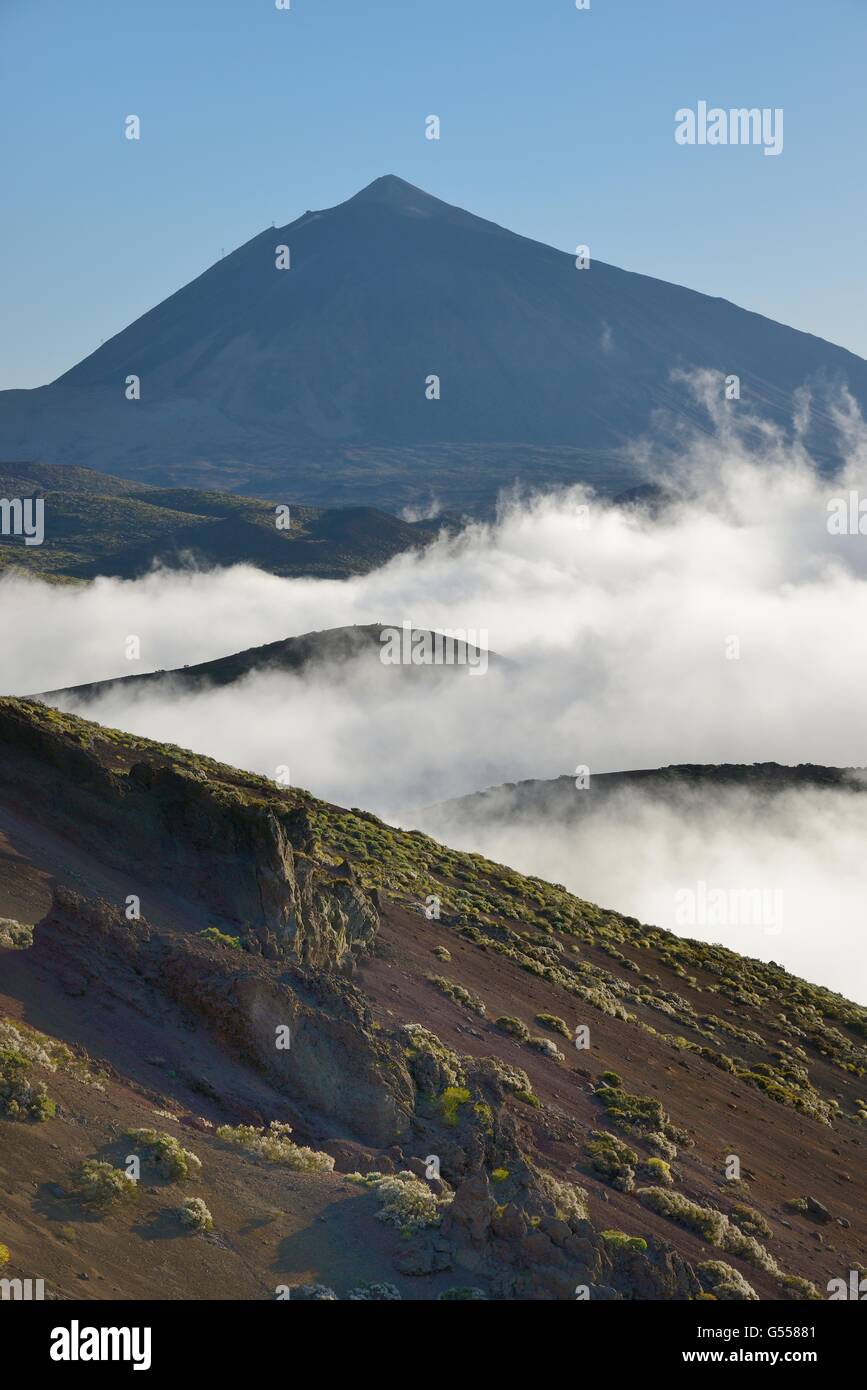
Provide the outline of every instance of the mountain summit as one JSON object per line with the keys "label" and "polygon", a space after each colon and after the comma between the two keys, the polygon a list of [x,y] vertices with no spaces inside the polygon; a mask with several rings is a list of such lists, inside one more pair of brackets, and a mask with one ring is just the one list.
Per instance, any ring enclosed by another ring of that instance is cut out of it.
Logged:
{"label": "mountain summit", "polygon": [[[216,486],[317,503],[416,504],[433,493],[448,505],[484,505],[516,475],[542,485],[585,478],[612,489],[636,481],[625,462],[628,443],[662,421],[708,423],[680,373],[706,368],[741,381],[741,408],[787,427],[799,387],[848,385],[859,405],[867,409],[867,363],[844,350],[714,298],[593,260],[581,271],[574,256],[525,238],[440,200],[393,175],[385,175],[334,208],[308,212],[286,227],[266,229],[114,337],[48,387],[0,393],[0,457],[83,464],[152,483]],[[836,442],[828,414],[818,410],[808,442],[821,462],[834,459]],[[141,399],[127,399],[131,379],[138,378]]]}

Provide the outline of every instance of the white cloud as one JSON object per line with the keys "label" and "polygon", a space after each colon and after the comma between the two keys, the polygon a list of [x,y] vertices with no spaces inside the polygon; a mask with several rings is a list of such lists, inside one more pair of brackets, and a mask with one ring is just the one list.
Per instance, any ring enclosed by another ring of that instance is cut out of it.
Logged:
{"label": "white cloud", "polygon": [[[867,537],[828,534],[827,500],[867,480],[865,428],[844,401],[837,415],[851,454],[848,473],[831,484],[817,478],[799,442],[786,446],[774,431],[756,426],[746,441],[744,405],[717,403],[712,377],[698,382],[716,416],[717,435],[684,438],[681,456],[662,460],[679,493],[653,520],[635,507],[615,507],[575,489],[552,496],[504,502],[498,518],[348,582],[279,579],[245,567],[206,574],[162,572],[134,582],[103,580],[80,590],[6,578],[0,584],[0,644],[5,692],[20,694],[146,670],[191,664],[298,633],[348,624],[409,620],[418,627],[488,629],[491,647],[516,665],[478,678],[383,668],[375,661],[312,677],[254,676],[234,687],[193,696],[174,691],[114,693],[78,711],[107,723],[172,741],[266,773],[288,762],[293,781],[333,800],[390,814],[504,781],[555,776],[587,763],[594,772],[686,762],[810,762],[867,765]],[[612,844],[608,877],[589,854],[578,892],[605,897],[609,905],[662,919],[669,874],[705,879],[696,838],[692,858],[643,852],[648,827],[628,818]],[[858,868],[847,858],[842,870],[853,889],[844,916],[819,922],[824,884],[821,855],[802,862],[819,915],[761,953],[797,961],[794,937],[822,933],[826,953],[848,950],[856,919]],[[734,822],[728,835],[708,824],[708,854],[726,857],[726,882],[750,886],[755,848]],[[661,816],[650,839],[683,839],[683,829]],[[141,637],[142,663],[126,662],[123,643],[129,634]],[[558,859],[544,870],[561,882],[571,877]],[[503,856],[534,868],[517,845]],[[793,865],[798,866],[797,834],[787,832]],[[809,843],[809,818],[792,821]],[[589,525],[580,525],[578,507],[589,503]],[[775,868],[783,841],[766,848]],[[733,637],[741,658],[727,659]],[[646,449],[645,467],[661,463]]]}

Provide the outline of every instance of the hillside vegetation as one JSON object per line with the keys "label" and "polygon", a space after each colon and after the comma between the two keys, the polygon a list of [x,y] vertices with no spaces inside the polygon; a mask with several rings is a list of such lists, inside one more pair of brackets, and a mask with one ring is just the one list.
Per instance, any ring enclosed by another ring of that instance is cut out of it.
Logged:
{"label": "hillside vegetation", "polygon": [[[481,858],[196,755],[90,724],[31,701],[0,700],[0,917],[18,926],[1,939],[0,1236],[17,1271],[46,1276],[57,1291],[100,1296],[274,1297],[279,1284],[305,1297],[574,1299],[825,1298],[828,1283],[865,1263],[864,1125],[867,1121],[867,1012],[840,996],[721,947],[681,939]],[[140,1158],[141,1179],[123,1182],[128,1154]]]}

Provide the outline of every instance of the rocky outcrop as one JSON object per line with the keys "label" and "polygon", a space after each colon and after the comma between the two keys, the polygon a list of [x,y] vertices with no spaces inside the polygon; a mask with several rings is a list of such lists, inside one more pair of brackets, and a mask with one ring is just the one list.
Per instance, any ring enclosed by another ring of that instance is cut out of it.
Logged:
{"label": "rocky outcrop", "polygon": [[155,996],[204,1021],[213,1038],[267,1076],[278,1094],[303,1106],[306,1115],[376,1146],[392,1145],[408,1133],[414,1093],[401,1053],[375,1030],[365,1002],[351,983],[338,976],[289,962],[274,963],[192,937],[156,931],[145,919],[132,922],[108,905],[58,887],[51,910],[34,931],[34,953],[76,997],[96,992],[140,1013],[151,1013]]}
{"label": "rocky outcrop", "polygon": [[450,1269],[487,1283],[494,1298],[530,1301],[567,1300],[687,1300],[702,1289],[691,1267],[666,1243],[650,1238],[643,1251],[622,1249],[609,1244],[578,1209],[564,1209],[557,1193],[564,1188],[540,1172],[525,1186],[524,1199],[499,1204],[488,1174],[480,1171],[460,1184],[439,1228],[416,1238],[396,1254],[396,1266],[404,1275],[425,1275]]}
{"label": "rocky outcrop", "polygon": [[[349,970],[357,958],[372,951],[380,919],[375,901],[358,883],[349,864],[336,871],[309,856],[314,841],[306,818],[274,789],[271,800],[265,790],[257,797],[210,779],[204,771],[153,759],[134,762],[127,774],[106,770],[95,751],[52,727],[51,712],[37,705],[38,718],[27,717],[27,705],[0,704],[0,779],[27,813],[61,825],[65,837],[107,861],[138,873],[143,884],[156,884],[208,914],[209,923],[245,937],[266,957],[288,957],[321,969]],[[56,775],[63,776],[64,796],[56,797]]]}

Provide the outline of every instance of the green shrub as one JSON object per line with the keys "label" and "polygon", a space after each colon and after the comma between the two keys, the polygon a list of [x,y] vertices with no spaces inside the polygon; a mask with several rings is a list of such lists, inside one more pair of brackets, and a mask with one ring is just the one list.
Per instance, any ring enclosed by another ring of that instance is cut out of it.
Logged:
{"label": "green shrub", "polygon": [[682,1195],[657,1186],[639,1189],[638,1196],[643,1205],[656,1212],[697,1233],[711,1245],[721,1246],[729,1223],[723,1214],[712,1209],[703,1207]]}
{"label": "green shrub", "polygon": [[629,1192],[633,1190],[635,1174],[634,1166],[638,1161],[638,1154],[616,1136],[606,1131],[591,1131],[591,1138],[585,1145],[585,1150],[590,1159],[593,1170],[603,1176],[612,1187],[623,1192]]}
{"label": "green shrub", "polygon": [[441,976],[435,975],[428,975],[428,982],[433,985],[454,1002],[483,1018],[486,1016],[487,1010],[485,1003],[476,995],[464,987]]}
{"label": "green shrub", "polygon": [[495,1025],[499,1030],[517,1038],[523,1042],[528,1041],[530,1034],[528,1027],[519,1019],[511,1016],[500,1016],[495,1021]]}
{"label": "green shrub", "polygon": [[87,1160],[81,1163],[77,1171],[77,1190],[79,1198],[85,1206],[104,1207],[116,1201],[137,1196],[137,1184],[126,1173],[107,1162],[96,1160]]}
{"label": "green shrub", "polygon": [[200,1198],[187,1198],[179,1210],[179,1217],[183,1225],[196,1230],[211,1231],[214,1225],[213,1218],[205,1202]]}
{"label": "green shrub", "polygon": [[783,1286],[788,1290],[798,1295],[801,1299],[809,1301],[823,1301],[823,1296],[815,1285],[811,1281],[796,1275],[784,1275],[781,1281]]}
{"label": "green shrub", "polygon": [[12,919],[0,918],[0,948],[13,949],[26,949],[33,945],[33,926],[23,925]]}
{"label": "green shrub", "polygon": [[641,1172],[658,1186],[665,1187],[673,1186],[674,1178],[669,1163],[658,1157],[652,1157],[641,1164]]}
{"label": "green shrub", "polygon": [[243,947],[240,937],[222,932],[218,928],[211,926],[197,933],[200,939],[231,949],[241,951]]}
{"label": "green shrub", "polygon": [[785,1208],[793,1212],[800,1214],[806,1213],[808,1209],[808,1204],[806,1198],[799,1196],[787,1200],[783,1203]]}
{"label": "green shrub", "polygon": [[145,1155],[156,1167],[160,1175],[170,1182],[178,1181],[188,1178],[193,1172],[201,1169],[201,1162],[195,1154],[183,1148],[176,1137],[170,1134],[146,1128],[129,1130],[126,1135],[132,1142],[144,1151]]}
{"label": "green shrub", "polygon": [[780,1280],[784,1277],[775,1259],[757,1240],[734,1225],[726,1215],[714,1209],[703,1207],[680,1194],[657,1187],[639,1189],[637,1194],[642,1203],[658,1213],[697,1233],[710,1244],[736,1255]]}
{"label": "green shrub", "polygon": [[1,1267],[8,1263],[11,1257],[8,1247],[0,1243],[0,1267]]}
{"label": "green shrub", "polygon": [[33,1082],[28,1078],[31,1060],[22,1052],[12,1048],[1,1048],[0,1053],[0,1113],[11,1119],[43,1121],[56,1115],[56,1103],[50,1099],[44,1082]]}
{"label": "green shrub", "polygon": [[443,945],[438,945],[432,948],[432,952],[436,957],[444,962],[448,962],[452,960],[451,953],[447,947]]}
{"label": "green shrub", "polygon": [[565,1055],[556,1045],[552,1040],[542,1037],[530,1037],[527,1045],[553,1060],[560,1061],[565,1061]]}
{"label": "green shrub", "polygon": [[439,1098],[439,1105],[442,1118],[447,1125],[453,1126],[457,1124],[459,1107],[469,1102],[470,1098],[470,1093],[467,1089],[462,1087],[450,1086],[445,1089]]}
{"label": "green shrub", "polygon": [[531,1090],[519,1089],[514,1092],[515,1097],[533,1108],[541,1108],[541,1102],[537,1096]]}
{"label": "green shrub", "polygon": [[540,1013],[535,1016],[535,1021],[541,1025],[559,1033],[571,1041],[572,1036],[569,1028],[564,1019],[557,1016],[546,1013]]}
{"label": "green shrub", "polygon": [[623,1084],[622,1079],[616,1071],[607,1070],[602,1073],[600,1079],[606,1087],[621,1088]]}
{"label": "green shrub", "polygon": [[466,1286],[456,1286],[439,1293],[437,1301],[486,1301],[487,1296],[482,1289]]}
{"label": "green shrub", "polygon": [[677,1157],[677,1149],[674,1143],[662,1133],[653,1131],[640,1134],[642,1138],[647,1145],[652,1148],[667,1162],[673,1162]]}
{"label": "green shrub", "polygon": [[763,1216],[757,1211],[745,1205],[737,1205],[731,1213],[730,1218],[736,1226],[748,1235],[768,1238],[773,1235],[772,1229]]}
{"label": "green shrub", "polygon": [[601,1231],[601,1238],[614,1247],[642,1253],[648,1249],[648,1243],[646,1239],[634,1236],[628,1236],[625,1232],[614,1230]]}
{"label": "green shrub", "polygon": [[721,1301],[758,1301],[758,1296],[755,1291],[737,1270],[724,1261],[709,1261],[698,1264],[697,1269],[698,1275],[706,1293]]}
{"label": "green shrub", "polygon": [[217,1128],[216,1136],[225,1142],[294,1171],[329,1172],[334,1170],[334,1159],[328,1154],[297,1145],[290,1140],[291,1125],[271,1120],[267,1129],[250,1125],[232,1126],[224,1125]]}
{"label": "green shrub", "polygon": [[443,1211],[452,1198],[438,1198],[430,1186],[407,1170],[393,1175],[385,1175],[374,1172],[366,1175],[354,1174],[350,1177],[374,1189],[382,1207],[376,1217],[386,1224],[396,1227],[407,1237],[421,1230],[439,1225]]}
{"label": "green shrub", "polygon": [[653,1142],[658,1135],[669,1148],[670,1144],[666,1137],[672,1130],[669,1120],[660,1102],[652,1098],[633,1095],[606,1081],[605,1077],[617,1076],[609,1072],[602,1075],[603,1084],[595,1089],[595,1098],[604,1106],[609,1121],[628,1134]]}

